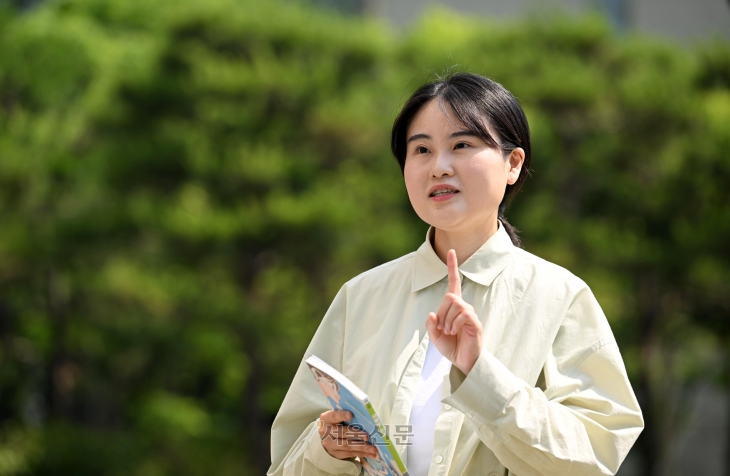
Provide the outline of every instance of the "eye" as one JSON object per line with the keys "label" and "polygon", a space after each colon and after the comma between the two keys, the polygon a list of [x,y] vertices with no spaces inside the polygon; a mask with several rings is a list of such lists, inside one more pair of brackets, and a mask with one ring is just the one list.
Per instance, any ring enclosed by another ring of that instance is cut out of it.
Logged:
{"label": "eye", "polygon": [[426,147],[422,146],[418,146],[417,148],[416,146],[415,152],[419,154],[424,154],[429,152],[429,151]]}
{"label": "eye", "polygon": [[459,142],[455,144],[454,149],[457,149],[466,148],[470,146],[468,143],[464,142]]}

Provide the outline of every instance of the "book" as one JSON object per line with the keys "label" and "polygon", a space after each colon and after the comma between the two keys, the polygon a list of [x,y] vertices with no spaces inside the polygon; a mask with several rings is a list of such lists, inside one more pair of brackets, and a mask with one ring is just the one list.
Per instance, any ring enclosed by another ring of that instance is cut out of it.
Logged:
{"label": "book", "polygon": [[406,468],[395,447],[392,443],[385,428],[378,417],[366,393],[335,369],[317,357],[311,356],[305,360],[333,410],[345,410],[352,413],[353,419],[345,423],[352,428],[366,432],[370,437],[370,444],[374,445],[379,453],[376,458],[360,457],[360,462],[367,473],[372,476],[409,476]]}

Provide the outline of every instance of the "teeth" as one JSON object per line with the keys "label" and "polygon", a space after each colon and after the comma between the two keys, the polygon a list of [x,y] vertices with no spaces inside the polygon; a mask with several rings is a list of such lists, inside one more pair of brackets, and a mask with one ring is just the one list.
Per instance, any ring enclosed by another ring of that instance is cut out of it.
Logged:
{"label": "teeth", "polygon": [[451,189],[446,189],[444,190],[438,190],[432,193],[431,196],[435,196],[444,195],[449,193],[453,193],[456,191]]}

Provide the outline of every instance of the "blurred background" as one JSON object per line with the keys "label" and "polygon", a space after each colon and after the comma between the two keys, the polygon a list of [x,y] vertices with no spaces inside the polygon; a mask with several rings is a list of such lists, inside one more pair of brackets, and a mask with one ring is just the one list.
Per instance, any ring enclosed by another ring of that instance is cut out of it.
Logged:
{"label": "blurred background", "polygon": [[418,248],[426,229],[409,207],[398,166],[389,153],[389,126],[408,95],[436,72],[473,71],[503,82],[523,103],[533,131],[534,172],[507,216],[521,231],[527,250],[570,269],[592,286],[615,332],[648,425],[621,470],[621,475],[730,474],[730,3],[724,0],[456,1],[435,6],[418,1],[92,0],[0,0],[0,475],[261,475],[269,465],[269,429],[307,344],[339,286],[358,273]]}

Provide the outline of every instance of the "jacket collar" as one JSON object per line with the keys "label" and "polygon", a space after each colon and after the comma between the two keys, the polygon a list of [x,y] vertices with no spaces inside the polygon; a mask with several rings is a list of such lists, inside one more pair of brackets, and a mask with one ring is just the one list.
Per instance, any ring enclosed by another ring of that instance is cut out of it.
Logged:
{"label": "jacket collar", "polygon": [[[508,234],[500,222],[497,232],[484,243],[475,253],[459,266],[459,272],[470,280],[488,287],[506,266],[514,247]],[[447,277],[447,267],[436,254],[432,247],[430,238],[434,228],[430,227],[427,233],[426,240],[415,253],[412,282],[412,293],[421,290]]]}

